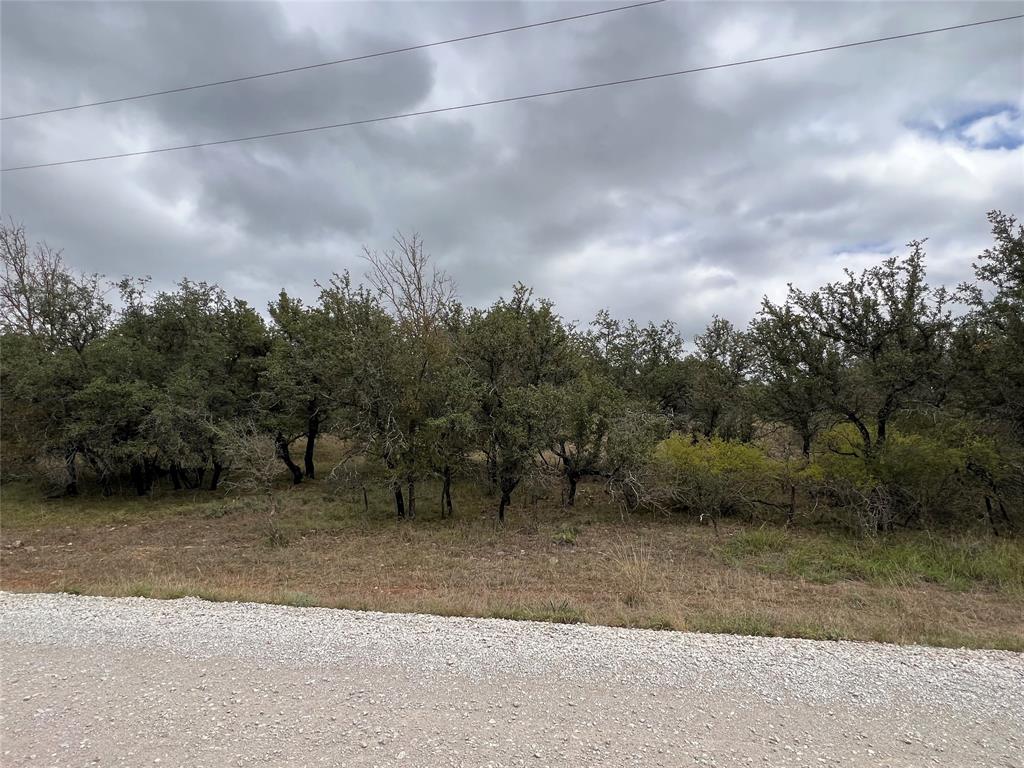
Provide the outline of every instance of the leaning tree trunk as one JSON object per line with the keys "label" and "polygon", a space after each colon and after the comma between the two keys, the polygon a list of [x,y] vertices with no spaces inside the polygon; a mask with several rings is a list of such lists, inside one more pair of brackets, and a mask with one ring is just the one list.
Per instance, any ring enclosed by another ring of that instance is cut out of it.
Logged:
{"label": "leaning tree trunk", "polygon": [[578,473],[574,472],[569,472],[567,476],[569,484],[569,488],[567,500],[567,506],[574,508],[579,477]]}
{"label": "leaning tree trunk", "polygon": [[992,532],[995,537],[999,537],[999,532],[995,522],[992,505],[990,497],[986,494],[984,497],[984,501],[986,509],[986,516],[991,528]]}
{"label": "leaning tree trunk", "polygon": [[488,485],[488,492],[493,493],[498,487],[498,479],[497,462],[493,453],[488,453],[486,457]]}
{"label": "leaning tree trunk", "polygon": [[498,517],[499,523],[504,523],[505,517],[505,510],[511,502],[511,494],[515,489],[518,484],[519,480],[502,479],[500,484],[501,496],[499,504]]}
{"label": "leaning tree trunk", "polygon": [[407,510],[409,519],[415,519],[416,510],[415,480],[410,478],[407,485],[408,489],[408,505]]}
{"label": "leaning tree trunk", "polygon": [[503,524],[505,520],[505,510],[511,501],[510,496],[510,492],[503,490],[501,493],[498,512],[498,519],[499,523]]}
{"label": "leaning tree trunk", "polygon": [[76,461],[77,454],[77,450],[71,449],[65,453],[65,465],[67,476],[64,492],[66,496],[78,496],[78,477]]}
{"label": "leaning tree trunk", "polygon": [[406,516],[404,499],[400,483],[395,482],[393,488],[397,518],[402,519]]}
{"label": "leaning tree trunk", "polygon": [[315,410],[315,400],[313,405],[311,405],[312,412],[309,416],[307,424],[307,436],[304,455],[304,465],[306,478],[315,479],[314,455],[315,445],[319,432],[320,419]]}
{"label": "leaning tree trunk", "polygon": [[441,511],[442,517],[453,517],[454,514],[451,496],[451,491],[452,471],[450,466],[445,466],[442,474],[443,478],[442,495],[441,501],[442,505]]}
{"label": "leaning tree trunk", "polygon": [[213,471],[211,479],[210,488],[211,491],[215,491],[218,489],[219,483],[223,470],[223,465],[216,461],[213,461]]}
{"label": "leaning tree trunk", "polygon": [[278,455],[282,460],[292,474],[293,484],[300,484],[302,480],[302,471],[291,459],[288,441],[281,432],[278,432],[275,440]]}
{"label": "leaning tree trunk", "polygon": [[91,467],[93,468],[95,475],[101,484],[103,496],[108,497],[113,496],[113,488],[111,482],[110,473],[106,471],[103,467],[93,455],[87,452],[82,452]]}

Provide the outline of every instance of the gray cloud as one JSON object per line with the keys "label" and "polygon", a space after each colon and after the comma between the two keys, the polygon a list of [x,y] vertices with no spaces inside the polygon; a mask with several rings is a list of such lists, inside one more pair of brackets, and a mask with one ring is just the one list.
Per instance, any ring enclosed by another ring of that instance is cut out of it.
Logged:
{"label": "gray cloud", "polygon": [[[602,307],[643,320],[671,317],[691,338],[715,312],[743,324],[766,292],[777,297],[789,281],[810,287],[918,237],[929,236],[933,280],[954,283],[969,276],[971,259],[987,244],[986,210],[998,207],[1024,215],[1024,137],[1015,142],[1024,103],[1024,24],[1016,23],[535,101],[307,135],[109,162],[4,174],[0,183],[3,210],[90,272],[151,274],[160,286],[186,275],[217,282],[261,306],[282,287],[310,297],[313,279],[347,268],[361,274],[360,247],[387,247],[394,230],[418,231],[470,303],[487,303],[521,279],[555,300],[566,317],[586,320]],[[1,147],[4,166],[301,127],[697,66],[1018,12],[1022,3],[823,3],[675,3],[338,67],[124,104],[4,122]],[[598,4],[554,3],[51,3],[2,3],[2,111],[6,114],[306,63],[580,12]],[[1008,105],[997,143],[967,140],[990,127],[970,121],[997,104]]]}

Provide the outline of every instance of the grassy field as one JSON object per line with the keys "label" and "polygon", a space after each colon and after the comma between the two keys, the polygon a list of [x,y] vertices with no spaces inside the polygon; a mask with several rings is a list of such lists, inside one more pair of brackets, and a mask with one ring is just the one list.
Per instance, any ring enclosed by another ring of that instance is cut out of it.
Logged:
{"label": "grassy field", "polygon": [[576,510],[560,509],[557,495],[512,507],[505,528],[494,525],[494,502],[469,485],[456,489],[456,520],[440,520],[435,488],[422,487],[416,521],[394,521],[384,493],[372,497],[368,513],[359,500],[336,497],[325,483],[310,482],[278,491],[283,511],[272,528],[261,500],[204,492],[159,492],[150,498],[87,496],[49,501],[31,486],[7,482],[0,497],[0,585],[3,589],[165,597],[192,595],[212,600],[248,600],[298,605],[590,623],[664,629],[995,648],[1024,651],[1024,542],[977,537],[953,538],[903,532],[885,539],[865,540],[810,529],[726,523],[716,531],[692,521],[648,515],[622,516],[596,487],[585,487]]}

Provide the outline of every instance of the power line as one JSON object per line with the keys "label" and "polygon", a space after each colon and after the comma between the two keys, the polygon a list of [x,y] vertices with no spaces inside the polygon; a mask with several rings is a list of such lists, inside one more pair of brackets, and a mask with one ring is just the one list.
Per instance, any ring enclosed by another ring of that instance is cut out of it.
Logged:
{"label": "power line", "polygon": [[4,121],[100,106],[242,82],[321,68],[419,50],[507,33],[563,23],[662,3],[667,0],[647,0],[637,3],[580,14],[437,41],[290,68],[161,90],[80,104],[0,117]]}
{"label": "power line", "polygon": [[403,113],[312,127],[146,150],[3,168],[0,172],[8,172],[91,162],[214,146],[344,128],[507,103],[647,81],[789,58],[910,38],[926,35],[1015,20],[1024,18],[1024,14],[1011,16],[913,32],[757,58],[617,80],[458,105]]}

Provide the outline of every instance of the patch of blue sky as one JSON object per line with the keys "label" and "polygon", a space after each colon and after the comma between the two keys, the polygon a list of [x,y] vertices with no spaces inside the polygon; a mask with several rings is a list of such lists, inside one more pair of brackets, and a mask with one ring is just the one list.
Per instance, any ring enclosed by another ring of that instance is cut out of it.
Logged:
{"label": "patch of blue sky", "polygon": [[935,121],[911,121],[907,126],[919,133],[945,141],[954,141],[973,149],[994,150],[1016,149],[1024,144],[1024,112],[1017,106],[1009,103],[999,102],[972,109],[943,122]]}

